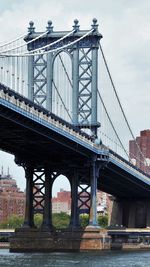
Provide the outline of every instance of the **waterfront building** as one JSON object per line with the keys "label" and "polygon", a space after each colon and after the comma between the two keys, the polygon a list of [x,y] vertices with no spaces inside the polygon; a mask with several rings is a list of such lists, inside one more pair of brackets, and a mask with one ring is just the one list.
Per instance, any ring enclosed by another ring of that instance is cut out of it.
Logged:
{"label": "waterfront building", "polygon": [[111,198],[108,196],[110,195],[102,191],[98,190],[97,193],[97,213],[103,215],[108,214],[109,208],[111,204]]}
{"label": "waterfront building", "polygon": [[67,190],[60,189],[60,192],[57,192],[57,196],[52,198],[52,209],[53,213],[59,213],[64,212],[68,214],[72,213],[71,212],[71,192],[69,191],[65,191]]}
{"label": "waterfront building", "polygon": [[3,167],[0,176],[0,222],[5,222],[10,216],[16,214],[14,215],[24,216],[25,208],[25,193],[21,191],[20,190],[17,185],[16,182],[16,180],[12,178],[13,177],[9,174],[9,170],[7,175],[3,173]]}
{"label": "waterfront building", "polygon": [[[52,198],[52,209],[53,213],[56,213],[65,212],[68,214],[72,213],[71,212],[71,192],[63,189],[60,189],[60,192],[57,193],[57,196]],[[108,194],[104,192],[100,191],[97,191],[97,213],[100,214],[104,215],[108,213],[109,208],[111,200],[110,199]],[[86,192],[82,192],[80,195],[80,199],[78,202],[79,207],[81,205],[81,213],[88,213],[88,207],[90,204],[89,198],[89,194]],[[85,204],[81,204],[84,203],[85,201],[86,199],[87,201],[87,203]]]}
{"label": "waterfront building", "polygon": [[[150,174],[150,130],[148,129],[149,130],[144,130],[140,132],[140,136],[136,137],[136,140],[130,140],[129,143],[129,148],[130,158],[132,162],[133,163],[139,168],[145,172],[149,174]],[[138,149],[138,145],[139,147],[140,149]],[[145,162],[144,160],[145,157]],[[141,150],[141,153],[140,151]]]}

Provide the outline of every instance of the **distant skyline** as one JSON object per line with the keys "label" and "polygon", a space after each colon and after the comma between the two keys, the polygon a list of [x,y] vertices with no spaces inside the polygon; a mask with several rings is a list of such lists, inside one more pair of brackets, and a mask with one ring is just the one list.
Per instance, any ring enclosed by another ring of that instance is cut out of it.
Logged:
{"label": "distant skyline", "polygon": [[[62,0],[58,1],[50,0],[42,0],[44,1],[34,0],[31,1],[27,0],[7,0],[0,2],[0,44],[6,41],[10,40],[27,32],[29,21],[33,20],[37,31],[44,31],[48,20],[52,20],[53,24],[55,30],[71,30],[74,19],[78,18],[81,29],[90,29],[92,23],[92,19],[96,16],[99,26],[99,30],[103,36],[101,43],[105,53],[113,79],[115,83],[122,104],[135,136],[139,135],[141,130],[150,129],[150,122],[149,118],[150,110],[150,55],[149,51],[150,43],[150,17],[149,13],[150,7],[150,1],[130,0],[122,0],[118,1],[108,0],[78,1]],[[3,164],[5,173],[9,165],[10,172],[17,181],[18,185],[22,190],[25,186],[24,172],[22,168],[16,166],[13,159],[14,157],[3,152],[0,152],[0,169]],[[58,192],[60,182],[58,182]],[[68,183],[64,183],[66,184],[68,188]]]}

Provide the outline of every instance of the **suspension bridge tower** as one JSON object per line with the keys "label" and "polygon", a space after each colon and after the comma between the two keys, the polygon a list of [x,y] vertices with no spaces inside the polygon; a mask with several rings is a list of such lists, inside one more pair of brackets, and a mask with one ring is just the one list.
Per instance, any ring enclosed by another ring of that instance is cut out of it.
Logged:
{"label": "suspension bridge tower", "polygon": [[[26,184],[26,199],[25,220],[22,228],[17,231],[15,236],[11,242],[11,251],[52,250],[73,250],[102,248],[102,237],[99,231],[97,220],[97,203],[96,199],[97,187],[97,181],[101,166],[96,153],[90,153],[83,151],[79,152],[78,146],[72,149],[67,140],[63,143],[60,139],[57,143],[54,136],[52,137],[57,149],[53,146],[52,151],[48,151],[48,154],[38,158],[33,157],[25,159],[23,154],[16,156],[16,163],[25,168]],[[32,101],[41,106],[41,109],[61,124],[74,130],[79,137],[84,136],[87,142],[92,142],[97,136],[97,129],[100,125],[97,120],[97,102],[98,56],[99,42],[102,36],[98,31],[97,19],[93,19],[90,31],[80,30],[79,24],[77,20],[74,21],[73,28],[71,32],[62,31],[54,32],[51,20],[49,21],[45,32],[36,32],[33,21],[29,23],[28,34],[24,39],[27,44],[28,64],[28,98]],[[65,231],[56,232],[52,224],[52,184],[59,175],[63,175],[67,177],[71,186],[71,216],[69,228]],[[65,85],[62,73],[58,74],[60,67],[57,68],[58,72],[55,74],[55,58],[59,58],[63,70],[69,82],[69,88],[70,92],[65,91]],[[89,215],[89,224],[86,230],[80,228],[80,213],[85,207]],[[61,114],[54,112],[59,98],[68,116],[68,122],[61,118]],[[40,229],[35,229],[34,224],[34,214],[38,212],[43,213],[43,220]],[[70,59],[71,77],[69,76],[67,68],[63,60],[61,53],[66,54]],[[64,94],[71,95],[69,108],[67,101],[65,102]],[[55,80],[56,75],[60,76],[60,91]],[[91,136],[80,130],[85,128],[90,132]]]}
{"label": "suspension bridge tower", "polygon": [[[56,57],[60,56],[62,51],[69,55],[71,60],[72,76],[69,80],[71,85],[72,96],[71,118],[71,122],[76,126],[80,128],[89,128],[94,136],[97,136],[97,129],[100,125],[97,121],[97,96],[98,64],[98,56],[99,42],[102,36],[98,31],[97,19],[93,19],[91,32],[82,30],[80,28],[78,20],[74,20],[73,30],[70,34],[65,31],[53,31],[52,21],[48,21],[48,24],[46,28],[46,33],[40,38],[37,37],[42,34],[35,31],[34,23],[30,21],[29,33],[24,40],[28,43],[28,50],[33,51],[37,50],[45,46],[43,52],[29,57],[28,74],[28,96],[31,100],[36,102],[37,104],[44,105],[49,111],[53,112],[53,90],[57,89],[54,83],[54,66]],[[78,38],[79,42],[75,42]],[[64,85],[62,82],[62,90]],[[53,44],[50,46],[46,44]],[[70,92],[66,92],[67,95]],[[36,41],[29,42],[33,40]],[[63,63],[61,58],[61,63]],[[86,37],[86,33],[88,33]]]}

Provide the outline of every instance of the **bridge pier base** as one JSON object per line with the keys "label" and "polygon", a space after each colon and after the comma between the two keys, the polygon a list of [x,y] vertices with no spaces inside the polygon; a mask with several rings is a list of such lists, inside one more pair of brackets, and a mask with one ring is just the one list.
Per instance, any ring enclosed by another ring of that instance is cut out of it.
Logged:
{"label": "bridge pier base", "polygon": [[[26,207],[25,226],[19,229],[16,229],[15,234],[10,241],[10,252],[16,252],[39,251],[43,252],[50,251],[73,251],[110,249],[110,238],[107,234],[107,230],[100,229],[97,224],[96,203],[97,179],[99,170],[96,162],[96,158],[91,158],[93,159],[87,163],[86,170],[77,168],[79,166],[71,167],[68,171],[69,179],[71,183],[71,196],[72,200],[70,225],[67,229],[55,230],[52,224],[52,206],[51,198],[53,179],[52,171],[47,163],[41,167],[33,168],[34,165],[26,164],[26,178],[27,182],[26,193]],[[81,227],[79,223],[79,215],[80,207],[85,205],[89,211],[89,225],[85,228]],[[37,229],[34,225],[33,215],[39,208],[43,215],[43,221],[41,227]],[[81,196],[82,192],[86,198],[81,201],[81,205],[79,205],[79,195]],[[83,191],[78,192],[79,184],[81,190],[84,183]],[[91,188],[90,192],[86,191]]]}
{"label": "bridge pier base", "polygon": [[123,227],[132,228],[145,228],[150,227],[150,199],[114,199],[110,223],[111,226]]}
{"label": "bridge pier base", "polygon": [[85,229],[77,228],[72,231],[69,229],[50,232],[48,231],[40,231],[37,229],[29,229],[31,230],[23,229],[16,229],[15,237],[11,237],[10,248],[10,252],[41,252],[64,251],[88,251],[97,250],[110,249],[110,242],[111,238],[107,234],[107,230],[100,230],[96,228],[89,228]]}

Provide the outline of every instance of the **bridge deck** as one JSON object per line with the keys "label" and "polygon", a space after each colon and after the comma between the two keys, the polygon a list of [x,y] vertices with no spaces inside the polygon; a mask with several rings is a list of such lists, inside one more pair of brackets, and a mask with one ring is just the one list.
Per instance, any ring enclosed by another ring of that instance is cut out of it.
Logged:
{"label": "bridge deck", "polygon": [[105,147],[96,145],[90,136],[82,132],[81,130],[56,116],[45,109],[35,104],[26,98],[18,94],[1,84],[0,85],[0,121],[1,125],[0,138],[0,148],[19,157],[36,160],[41,163],[48,160],[54,166],[63,164],[67,169],[68,164],[81,166],[86,165],[93,155],[97,155],[97,162],[102,166],[100,179],[98,179],[98,188],[99,188],[111,194],[125,198],[127,194],[131,194],[131,197],[138,197],[145,198],[150,196],[150,178],[141,171],[139,170],[129,162]]}

